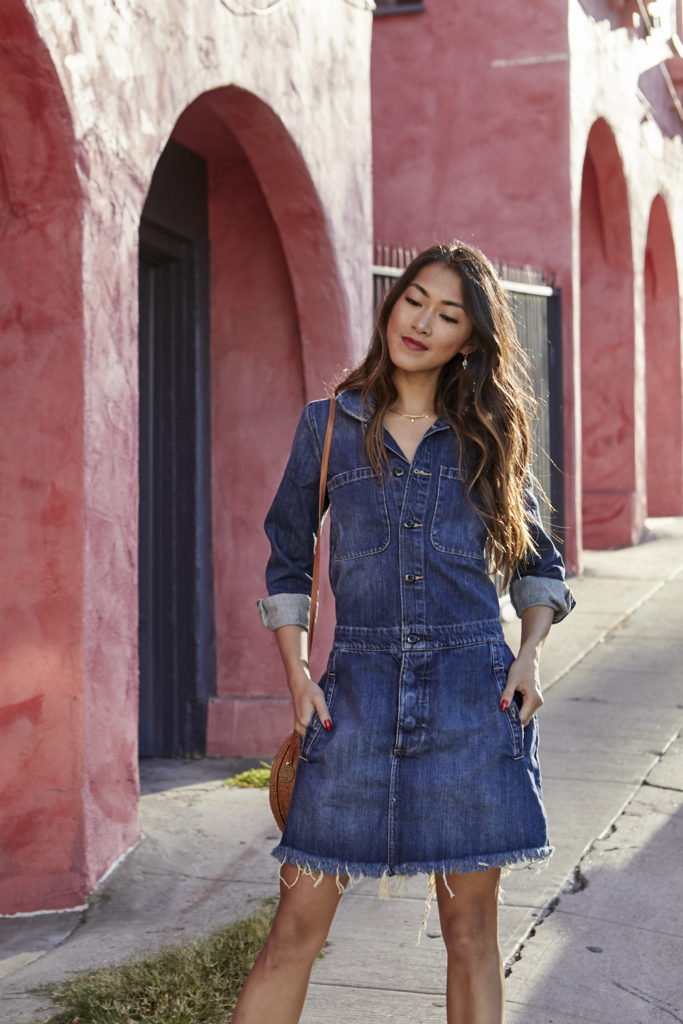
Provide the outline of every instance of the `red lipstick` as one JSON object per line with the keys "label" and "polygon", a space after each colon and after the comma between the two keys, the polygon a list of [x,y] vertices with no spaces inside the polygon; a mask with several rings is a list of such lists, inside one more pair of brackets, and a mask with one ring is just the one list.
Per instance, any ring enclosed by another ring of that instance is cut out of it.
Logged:
{"label": "red lipstick", "polygon": [[422,343],[408,336],[402,337],[402,341],[406,346],[408,348],[414,351],[426,351],[427,347]]}

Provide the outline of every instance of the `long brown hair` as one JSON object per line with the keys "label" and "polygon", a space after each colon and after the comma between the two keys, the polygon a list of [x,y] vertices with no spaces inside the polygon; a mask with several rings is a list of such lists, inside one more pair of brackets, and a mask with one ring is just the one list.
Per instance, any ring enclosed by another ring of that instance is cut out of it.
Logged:
{"label": "long brown hair", "polygon": [[487,555],[491,569],[502,573],[506,581],[524,558],[535,550],[523,491],[530,474],[530,443],[529,418],[535,407],[528,376],[526,357],[520,346],[506,294],[490,261],[474,246],[459,241],[434,245],[418,254],[387,293],[379,309],[367,357],[337,385],[335,395],[350,388],[361,389],[364,409],[370,410],[370,395],[374,404],[365,432],[364,444],[367,457],[380,481],[389,462],[384,443],[384,415],[397,398],[387,340],[387,325],[392,309],[423,267],[439,262],[460,276],[465,309],[474,324],[466,367],[460,352],[441,368],[434,401],[436,414],[450,425],[459,441],[461,462],[468,475],[467,494],[488,528]]}

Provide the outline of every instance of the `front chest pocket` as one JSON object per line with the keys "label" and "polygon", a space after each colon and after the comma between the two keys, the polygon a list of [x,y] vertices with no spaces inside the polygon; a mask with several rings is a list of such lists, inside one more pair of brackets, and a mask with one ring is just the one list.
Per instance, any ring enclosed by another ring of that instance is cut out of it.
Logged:
{"label": "front chest pocket", "polygon": [[330,541],[332,558],[337,562],[379,553],[388,546],[390,537],[389,519],[383,487],[370,467],[362,467],[335,476],[328,481],[328,492],[330,500],[330,516],[331,528]]}
{"label": "front chest pocket", "polygon": [[482,521],[466,496],[464,479],[461,470],[455,467],[440,466],[438,488],[430,535],[434,548],[443,553],[483,560],[486,538],[486,532]]}

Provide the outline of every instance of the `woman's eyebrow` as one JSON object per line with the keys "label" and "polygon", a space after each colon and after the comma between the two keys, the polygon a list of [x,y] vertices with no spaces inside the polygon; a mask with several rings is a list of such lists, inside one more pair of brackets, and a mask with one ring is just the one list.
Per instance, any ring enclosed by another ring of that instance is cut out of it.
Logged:
{"label": "woman's eyebrow", "polygon": [[[454,306],[464,310],[464,306],[460,303],[455,301],[447,300],[441,300],[441,304],[449,306]],[[426,289],[416,282],[414,281],[410,284],[419,290],[424,296],[428,298],[429,294]]]}

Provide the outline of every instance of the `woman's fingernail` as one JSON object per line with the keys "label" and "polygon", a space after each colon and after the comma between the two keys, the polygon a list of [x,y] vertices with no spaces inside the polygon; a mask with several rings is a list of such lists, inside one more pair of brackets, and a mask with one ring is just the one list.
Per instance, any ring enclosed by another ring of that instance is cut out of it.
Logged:
{"label": "woman's fingernail", "polygon": [[502,712],[506,711],[509,706],[509,701],[505,699],[502,699],[500,704],[500,708]]}
{"label": "woman's fingernail", "polygon": [[323,723],[324,727],[327,731],[331,731],[332,727],[332,724],[330,719],[326,719]]}

